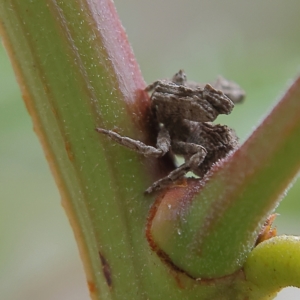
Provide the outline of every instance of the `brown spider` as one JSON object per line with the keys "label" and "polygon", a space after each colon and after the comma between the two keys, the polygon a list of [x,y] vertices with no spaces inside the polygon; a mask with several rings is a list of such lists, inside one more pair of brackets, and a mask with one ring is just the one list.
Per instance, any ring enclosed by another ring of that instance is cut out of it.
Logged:
{"label": "brown spider", "polygon": [[202,85],[191,82],[187,82],[185,73],[181,70],[170,80],[159,80],[148,86],[145,91],[151,92],[151,111],[159,129],[157,140],[156,147],[146,145],[140,141],[132,139],[128,137],[124,137],[113,131],[100,128],[96,128],[98,132],[105,134],[118,143],[146,156],[161,157],[171,150],[174,155],[183,155],[185,162],[166,176],[153,183],[145,192],[150,193],[169,186],[171,183],[183,177],[186,173],[190,171],[202,178],[205,174],[217,160],[223,158],[231,151],[237,147],[237,138],[233,130],[224,125],[212,124],[219,114],[229,114],[232,110],[235,103],[242,101],[245,95],[244,91],[240,89],[238,85],[232,82],[219,77],[215,83]]}

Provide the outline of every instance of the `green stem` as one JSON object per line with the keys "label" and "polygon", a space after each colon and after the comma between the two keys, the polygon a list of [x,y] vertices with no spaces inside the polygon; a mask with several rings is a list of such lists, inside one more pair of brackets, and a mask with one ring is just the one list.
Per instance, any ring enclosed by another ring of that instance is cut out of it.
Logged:
{"label": "green stem", "polygon": [[149,211],[155,197],[144,197],[143,191],[156,179],[168,173],[168,160],[147,159],[107,140],[95,131],[96,127],[112,128],[117,127],[121,133],[148,143],[154,142],[148,121],[148,98],[143,91],[145,85],[111,0],[70,0],[66,1],[50,0],[0,0],[1,35],[11,59],[29,112],[62,196],[62,201],[74,231],[86,272],[91,295],[93,299],[218,299],[245,299],[249,290],[242,271],[215,281],[197,281],[167,264],[152,251],[145,236],[145,229]]}
{"label": "green stem", "polygon": [[[142,92],[145,85],[111,1],[106,0],[98,1],[7,1],[1,0],[0,5],[2,36],[13,63],[26,105],[32,117],[35,129],[42,143],[62,196],[62,201],[74,230],[85,267],[91,294],[95,299],[116,299],[127,289],[127,297],[133,299],[138,294],[143,293],[142,282],[137,275],[143,267],[149,250],[143,234],[139,229],[145,222],[148,204],[141,205],[144,188],[152,182],[151,178],[145,176],[144,167],[147,166],[150,173],[158,167],[156,163],[151,164],[134,154],[114,146],[96,132],[95,128],[100,126],[109,128],[118,127],[142,140],[148,139],[142,130],[146,126],[144,120],[148,103],[146,95]],[[126,280],[133,283],[130,289]],[[115,287],[112,293],[111,284]],[[124,171],[130,167],[130,172]],[[130,188],[134,184],[136,189]]]}
{"label": "green stem", "polygon": [[[300,241],[299,237],[289,236],[280,236],[268,240],[258,245],[250,254],[244,266],[244,270],[248,281],[253,283],[254,286],[260,286],[261,291],[266,295],[277,293],[281,288],[288,286],[292,286],[300,288]],[[251,299],[257,299],[254,291]]]}
{"label": "green stem", "polygon": [[175,265],[195,278],[212,278],[221,277],[235,272],[241,267],[253,247],[260,229],[268,215],[275,209],[300,167],[299,145],[300,141],[300,77],[261,124],[238,150],[222,162],[218,162],[206,178],[202,181],[192,181],[187,188],[176,188],[168,192],[157,206],[157,211],[149,227],[151,239],[157,249],[164,252]]}

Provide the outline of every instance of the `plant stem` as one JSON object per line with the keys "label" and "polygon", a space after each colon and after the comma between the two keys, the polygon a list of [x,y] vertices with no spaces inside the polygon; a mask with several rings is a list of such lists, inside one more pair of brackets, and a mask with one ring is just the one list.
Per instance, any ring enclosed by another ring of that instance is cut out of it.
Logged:
{"label": "plant stem", "polygon": [[268,216],[276,207],[300,168],[300,157],[299,153],[300,135],[300,78],[298,78],[285,95],[243,145],[234,153],[228,156],[225,160],[218,162],[203,181],[192,181],[187,188],[179,188],[169,191],[156,207],[157,212],[150,225],[151,237],[155,246],[164,252],[175,265],[195,278],[216,278],[231,274],[240,269],[254,245],[261,227]]}
{"label": "plant stem", "polygon": [[[242,270],[224,278],[213,281],[198,281],[170,267],[153,252],[145,236],[145,230],[149,210],[154,201],[154,196],[145,197],[143,191],[155,180],[168,173],[169,163],[167,158],[159,160],[145,158],[109,141],[94,130],[98,127],[112,129],[116,127],[123,134],[153,145],[155,132],[150,132],[151,125],[148,119],[148,97],[144,91],[145,85],[112,2],[108,0],[83,0],[79,1],[37,0],[0,0],[1,35],[11,59],[29,112],[62,196],[62,202],[74,231],[86,272],[92,299],[221,299],[245,299],[249,293],[248,284]],[[212,182],[219,186],[216,193],[222,193],[222,179],[216,178]],[[237,226],[235,219],[227,224],[229,228]],[[205,244],[212,245],[212,240],[206,237]],[[224,239],[230,237],[231,229],[225,233]],[[228,198],[229,187],[225,191]],[[255,291],[260,291],[260,287],[255,287]],[[227,253],[223,259],[232,255]],[[225,215],[222,222],[229,216]]]}

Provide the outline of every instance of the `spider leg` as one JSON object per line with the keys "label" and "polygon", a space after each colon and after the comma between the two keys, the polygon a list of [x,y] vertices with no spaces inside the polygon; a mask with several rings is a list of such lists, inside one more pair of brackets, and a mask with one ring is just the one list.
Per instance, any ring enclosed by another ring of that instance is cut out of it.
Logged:
{"label": "spider leg", "polygon": [[170,137],[168,132],[163,126],[158,133],[157,142],[156,148],[152,146],[149,146],[137,140],[131,139],[132,138],[122,136],[115,132],[111,130],[107,130],[102,128],[96,128],[96,132],[102,133],[108,136],[113,140],[118,143],[138,153],[142,154],[147,157],[147,156],[154,157],[158,158],[164,155],[169,151],[170,145]]}
{"label": "spider leg", "polygon": [[169,173],[166,177],[160,179],[152,184],[145,192],[145,193],[149,194],[155,191],[159,190],[168,186],[175,181],[183,177],[187,172],[192,171],[198,168],[203,161],[207,153],[206,149],[200,145],[195,144],[191,143],[187,143],[178,141],[172,143],[172,149],[175,154],[182,154],[191,155],[184,163],[173,171]]}
{"label": "spider leg", "polygon": [[220,90],[235,103],[239,103],[243,101],[246,95],[244,90],[242,90],[240,86],[236,83],[232,81],[230,81],[226,79],[221,76],[218,76],[218,77],[214,83],[212,84],[214,88]]}
{"label": "spider leg", "polygon": [[154,82],[153,83],[148,85],[145,89],[146,92],[150,92],[154,90],[156,86],[160,83],[160,80]]}

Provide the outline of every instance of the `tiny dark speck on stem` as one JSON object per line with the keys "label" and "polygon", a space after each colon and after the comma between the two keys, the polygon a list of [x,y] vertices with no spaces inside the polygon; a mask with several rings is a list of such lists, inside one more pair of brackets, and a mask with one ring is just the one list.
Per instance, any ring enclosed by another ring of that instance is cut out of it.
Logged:
{"label": "tiny dark speck on stem", "polygon": [[102,266],[102,270],[108,286],[111,287],[112,287],[112,283],[111,272],[110,267],[106,259],[102,254],[103,253],[99,252],[99,256],[101,261]]}

